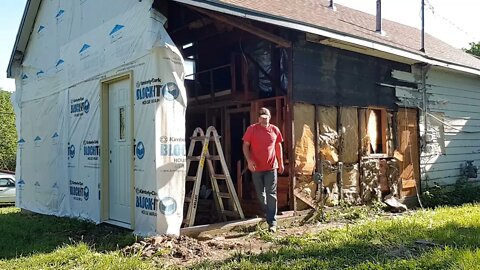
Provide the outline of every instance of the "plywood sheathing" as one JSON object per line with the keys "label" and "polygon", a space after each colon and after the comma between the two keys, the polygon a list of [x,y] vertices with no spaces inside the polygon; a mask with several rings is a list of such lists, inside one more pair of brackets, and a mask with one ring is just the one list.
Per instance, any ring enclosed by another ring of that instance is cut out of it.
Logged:
{"label": "plywood sheathing", "polygon": [[295,174],[312,175],[315,165],[315,156],[314,133],[315,132],[314,125],[314,106],[312,105],[298,103],[294,105],[295,125],[294,135],[295,141]]}
{"label": "plywood sheathing", "polygon": [[357,108],[351,107],[341,107],[340,110],[341,110],[340,115],[342,131],[342,143],[340,147],[342,148],[341,153],[341,161],[345,164],[349,164],[358,163],[358,151],[359,147],[358,136],[358,117]]}
{"label": "plywood sheathing", "polygon": [[342,191],[344,195],[344,198],[347,202],[354,203],[358,202],[359,188],[359,175],[358,160],[359,142],[358,113],[357,108],[351,107],[341,107],[340,110],[341,132],[341,151],[340,149],[341,156],[340,160],[343,162],[342,177]]}
{"label": "plywood sheathing", "polygon": [[294,134],[295,142],[294,146],[295,158],[295,165],[296,183],[293,191],[296,198],[298,197],[296,210],[302,210],[316,207],[315,202],[315,196],[317,189],[317,185],[312,181],[312,177],[315,167],[315,147],[314,142],[315,138],[314,133],[315,132],[314,119],[315,108],[314,105],[296,103],[294,106],[294,113],[295,117]]}
{"label": "plywood sheathing", "polygon": [[367,121],[368,117],[367,116],[368,110],[366,109],[358,109],[358,123],[359,127],[360,145],[360,155],[363,156],[367,155],[370,153],[370,149],[369,144],[370,146],[370,140],[368,136],[367,129]]}
{"label": "plywood sheathing", "polygon": [[337,182],[337,175],[338,173],[337,166],[340,159],[339,152],[340,142],[340,138],[338,133],[337,116],[338,111],[336,107],[324,107],[320,106],[317,111],[318,111],[317,118],[319,122],[319,146],[321,157],[323,161],[323,184],[325,191],[325,205],[331,206],[338,204],[339,196],[339,190]]}

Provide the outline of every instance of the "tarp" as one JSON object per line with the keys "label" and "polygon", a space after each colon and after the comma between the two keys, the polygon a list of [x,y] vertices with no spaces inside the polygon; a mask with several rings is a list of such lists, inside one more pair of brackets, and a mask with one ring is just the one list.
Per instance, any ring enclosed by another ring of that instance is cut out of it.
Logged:
{"label": "tarp", "polygon": [[43,1],[35,25],[21,68],[14,70],[17,88],[14,100],[19,138],[17,165],[17,206],[31,211],[51,215],[77,217],[98,223],[110,220],[108,197],[112,197],[107,185],[116,179],[108,179],[108,153],[100,150],[106,148],[104,118],[102,110],[108,103],[108,95],[103,94],[109,79],[125,74],[130,86],[127,106],[133,112],[125,117],[127,126],[119,125],[122,133],[130,126],[133,133],[127,144],[131,146],[120,158],[131,161],[131,168],[120,168],[132,174],[131,185],[120,197],[128,200],[132,215],[126,226],[134,229],[135,233],[145,235],[164,233],[179,235],[183,214],[185,167],[185,126],[186,94],[183,83],[184,71],[183,59],[164,28],[165,17],[151,8],[153,1],[104,1],[83,0],[79,1]]}

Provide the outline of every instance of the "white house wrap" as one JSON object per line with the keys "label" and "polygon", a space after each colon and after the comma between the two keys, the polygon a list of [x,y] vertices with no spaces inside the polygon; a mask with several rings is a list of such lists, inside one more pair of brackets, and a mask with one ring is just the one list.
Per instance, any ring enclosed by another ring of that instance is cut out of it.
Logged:
{"label": "white house wrap", "polygon": [[153,1],[105,1],[81,0],[77,1],[42,1],[22,64],[12,70],[17,82],[14,100],[18,124],[19,146],[17,165],[17,206],[38,213],[61,216],[78,217],[98,223],[107,222],[133,229],[135,233],[145,235],[161,233],[179,234],[183,213],[185,167],[185,113],[187,102],[183,83],[184,73],[184,62],[179,52],[164,29],[165,18],[151,7]]}

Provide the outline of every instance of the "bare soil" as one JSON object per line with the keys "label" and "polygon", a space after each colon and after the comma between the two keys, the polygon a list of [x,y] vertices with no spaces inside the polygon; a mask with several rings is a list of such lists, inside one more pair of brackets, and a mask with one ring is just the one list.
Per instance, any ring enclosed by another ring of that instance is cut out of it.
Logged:
{"label": "bare soil", "polygon": [[[280,247],[272,242],[268,241],[268,237],[261,237],[268,233],[260,229],[250,232],[227,232],[202,237],[206,240],[200,240],[185,236],[176,237],[176,236],[163,235],[147,238],[123,249],[123,253],[127,255],[138,254],[145,259],[152,260],[160,265],[184,267],[206,260],[213,261],[221,261],[229,258],[236,254],[256,255],[260,253],[278,249]],[[279,228],[275,234],[271,234],[272,237],[279,238],[287,236],[299,236],[317,232],[329,228],[343,227],[346,223],[330,223],[313,225],[309,224],[298,226],[291,226],[287,228]]]}

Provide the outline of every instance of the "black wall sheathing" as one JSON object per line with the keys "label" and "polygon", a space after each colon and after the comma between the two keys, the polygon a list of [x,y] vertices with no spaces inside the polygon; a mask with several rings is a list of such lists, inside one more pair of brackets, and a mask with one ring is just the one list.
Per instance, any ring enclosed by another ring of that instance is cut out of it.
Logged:
{"label": "black wall sheathing", "polygon": [[409,65],[399,63],[361,54],[305,41],[295,43],[293,51],[293,101],[298,102],[304,102],[312,104],[331,106],[377,106],[396,110],[396,99],[394,87],[381,86],[380,83],[395,85],[400,85],[391,75],[393,70],[411,71]]}

